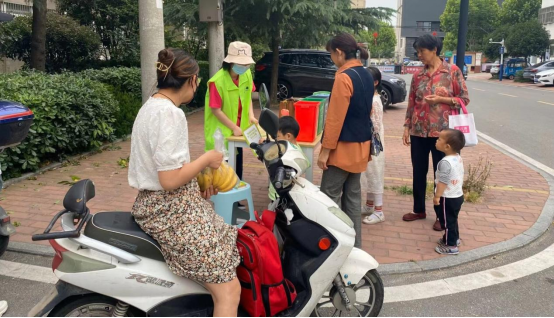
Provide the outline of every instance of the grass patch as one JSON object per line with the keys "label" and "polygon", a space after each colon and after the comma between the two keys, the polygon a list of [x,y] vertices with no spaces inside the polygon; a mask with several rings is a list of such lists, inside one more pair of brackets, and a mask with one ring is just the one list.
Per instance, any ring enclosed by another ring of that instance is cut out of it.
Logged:
{"label": "grass patch", "polygon": [[487,181],[490,176],[493,165],[489,157],[484,158],[481,156],[478,161],[476,165],[469,164],[468,169],[468,176],[464,182],[463,189],[465,200],[472,203],[479,202],[487,187]]}
{"label": "grass patch", "polygon": [[118,165],[122,168],[127,168],[128,166],[130,157],[126,157],[128,158],[120,158],[117,162]]}
{"label": "grass patch", "polygon": [[394,186],[390,188],[393,190],[398,194],[401,195],[413,195],[413,190],[410,186],[406,185],[401,185],[403,186]]}

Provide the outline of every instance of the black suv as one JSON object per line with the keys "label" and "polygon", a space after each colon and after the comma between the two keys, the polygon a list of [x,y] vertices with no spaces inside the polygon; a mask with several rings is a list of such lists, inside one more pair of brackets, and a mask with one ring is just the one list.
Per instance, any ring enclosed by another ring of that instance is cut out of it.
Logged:
{"label": "black suv", "polygon": [[[308,96],[317,91],[331,91],[334,81],[334,79],[337,68],[331,60],[330,55],[327,51],[298,49],[280,50],[279,60],[278,97],[281,99],[289,98],[293,96]],[[382,74],[382,83],[383,89],[381,93],[385,107],[405,101],[406,95],[406,84],[403,79],[383,73]],[[273,52],[266,52],[262,59],[256,63],[255,72],[255,83],[258,87],[263,83],[270,88]]]}

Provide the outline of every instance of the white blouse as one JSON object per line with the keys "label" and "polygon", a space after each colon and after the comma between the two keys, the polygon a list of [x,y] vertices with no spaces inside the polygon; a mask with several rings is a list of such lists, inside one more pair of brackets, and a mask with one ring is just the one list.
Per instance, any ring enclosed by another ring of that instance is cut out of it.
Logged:
{"label": "white blouse", "polygon": [[188,126],[184,112],[169,100],[161,98],[150,97],[146,103],[142,106],[135,120],[132,131],[131,150],[128,176],[128,180],[131,187],[141,190],[163,190],[158,178],[158,172],[180,169],[185,163],[190,163],[190,156],[188,140]]}

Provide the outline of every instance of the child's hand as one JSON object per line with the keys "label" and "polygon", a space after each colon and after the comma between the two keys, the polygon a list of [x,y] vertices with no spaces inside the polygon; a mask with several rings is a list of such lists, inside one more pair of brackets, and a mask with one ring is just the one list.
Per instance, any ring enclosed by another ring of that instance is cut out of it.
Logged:
{"label": "child's hand", "polygon": [[440,197],[434,197],[433,201],[434,205],[438,205],[436,206],[440,205]]}

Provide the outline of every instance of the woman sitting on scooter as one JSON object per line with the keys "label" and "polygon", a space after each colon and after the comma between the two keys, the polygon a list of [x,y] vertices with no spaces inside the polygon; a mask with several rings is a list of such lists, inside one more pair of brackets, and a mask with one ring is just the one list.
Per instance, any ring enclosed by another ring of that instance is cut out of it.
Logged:
{"label": "woman sitting on scooter", "polygon": [[157,72],[157,84],[158,92],[151,96],[141,108],[133,125],[130,161],[128,179],[131,186],[138,189],[139,193],[132,209],[133,216],[142,229],[159,243],[166,262],[174,274],[202,283],[210,292],[214,302],[214,316],[236,316],[240,299],[240,285],[236,275],[236,268],[240,261],[236,246],[237,230],[233,226],[225,224],[222,218],[216,214],[207,199],[216,192],[212,187],[201,194],[195,176],[206,167],[219,168],[224,156],[215,150],[208,151],[194,161],[190,161],[187,120],[183,111],[178,107],[182,104],[188,104],[193,100],[200,81],[198,77],[199,67],[196,61],[188,54],[181,50],[173,49],[164,49],[158,53]]}

